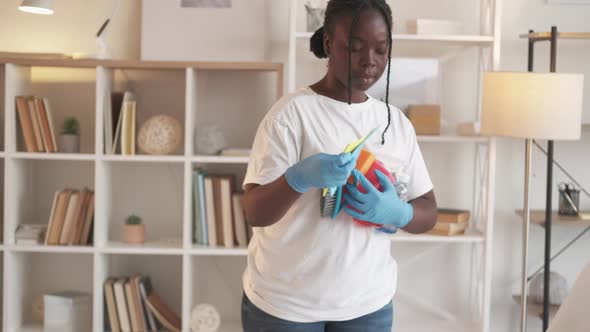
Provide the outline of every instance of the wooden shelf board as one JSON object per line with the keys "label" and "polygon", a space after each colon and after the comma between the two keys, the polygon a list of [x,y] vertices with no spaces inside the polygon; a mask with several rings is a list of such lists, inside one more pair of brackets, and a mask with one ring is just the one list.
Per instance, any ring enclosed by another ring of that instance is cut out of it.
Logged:
{"label": "wooden shelf board", "polygon": [[[590,32],[558,32],[558,39],[573,39],[586,40],[590,40]],[[525,39],[529,38],[535,40],[549,40],[551,37],[551,32],[534,32],[532,33],[520,34],[519,37]]]}
{"label": "wooden shelf board", "polygon": [[393,242],[416,242],[447,243],[475,243],[484,242],[485,238],[482,233],[476,232],[467,234],[447,236],[441,235],[419,234],[412,234],[401,231],[398,231],[398,233],[392,234],[391,238]]}
{"label": "wooden shelf board", "polygon": [[[530,298],[530,296],[526,296],[528,297],[527,304],[527,312],[529,315],[537,317],[542,319],[543,313],[543,305],[541,304],[533,303],[533,302]],[[558,310],[560,306],[558,305],[550,305],[549,308],[549,314],[551,320]],[[522,297],[519,295],[513,295],[513,300],[520,306]]]}
{"label": "wooden shelf board", "polygon": [[[552,225],[590,226],[590,212],[582,212],[582,216],[561,216],[555,210],[552,214]],[[530,216],[531,223],[538,224],[544,226],[545,220],[545,210],[531,210],[531,218]],[[523,210],[519,209],[515,211],[517,215],[523,217]]]}
{"label": "wooden shelf board", "polygon": [[208,62],[170,61],[152,61],[130,60],[111,60],[89,59],[46,59],[15,57],[0,57],[0,63],[8,63],[25,66],[50,67],[83,68],[91,68],[102,67],[114,69],[134,69],[139,70],[143,69],[156,70],[183,70],[189,68],[193,68],[197,70],[230,71],[266,71],[273,72],[280,71],[283,67],[282,63],[272,62]]}

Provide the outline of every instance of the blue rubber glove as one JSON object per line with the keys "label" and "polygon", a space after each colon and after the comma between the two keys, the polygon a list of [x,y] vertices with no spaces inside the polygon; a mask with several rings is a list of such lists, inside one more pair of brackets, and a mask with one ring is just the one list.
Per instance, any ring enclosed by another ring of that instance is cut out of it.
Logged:
{"label": "blue rubber glove", "polygon": [[[398,228],[403,228],[412,220],[414,211],[412,205],[401,200],[398,195],[394,186],[385,174],[378,170],[374,171],[384,191],[382,192],[376,189],[362,173],[355,169],[352,174],[361,186],[366,189],[367,193],[363,193],[353,184],[346,184],[347,192],[343,194],[346,204],[345,211],[354,218],[372,223],[384,225],[392,225]],[[360,212],[351,209],[353,208]]]}
{"label": "blue rubber glove", "polygon": [[285,173],[285,177],[289,185],[297,192],[303,193],[312,188],[321,188],[336,187],[345,184],[356,164],[360,149],[356,149],[358,150],[352,153],[343,153],[338,155],[334,155],[322,153],[312,155],[300,161],[288,168]]}

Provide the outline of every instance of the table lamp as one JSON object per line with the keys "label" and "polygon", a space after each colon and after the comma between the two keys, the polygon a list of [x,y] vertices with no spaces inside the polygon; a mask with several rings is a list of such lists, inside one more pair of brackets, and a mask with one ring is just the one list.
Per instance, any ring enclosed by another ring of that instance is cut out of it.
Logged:
{"label": "table lamp", "polygon": [[522,261],[521,300],[521,331],[526,332],[527,288],[527,268],[530,213],[529,201],[530,195],[530,175],[532,159],[532,143],[533,139],[552,140],[578,140],[581,135],[581,122],[583,87],[583,75],[579,74],[518,72],[486,72],[483,79],[481,127],[482,135],[511,137],[525,139],[525,160]]}

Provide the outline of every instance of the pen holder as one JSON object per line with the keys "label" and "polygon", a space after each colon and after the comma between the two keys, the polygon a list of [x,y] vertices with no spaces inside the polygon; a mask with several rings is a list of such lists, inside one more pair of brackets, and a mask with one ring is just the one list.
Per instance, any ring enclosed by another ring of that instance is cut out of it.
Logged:
{"label": "pen holder", "polygon": [[578,215],[579,207],[579,198],[580,190],[576,188],[573,184],[565,184],[561,183],[558,188],[559,194],[559,199],[558,215]]}

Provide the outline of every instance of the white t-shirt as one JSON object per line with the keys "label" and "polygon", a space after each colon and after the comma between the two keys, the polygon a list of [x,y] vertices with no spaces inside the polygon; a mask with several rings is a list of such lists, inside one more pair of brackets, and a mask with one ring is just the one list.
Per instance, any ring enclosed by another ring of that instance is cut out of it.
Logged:
{"label": "white t-shirt", "polygon": [[[320,189],[314,188],[303,194],[279,221],[270,226],[253,228],[253,236],[248,248],[247,267],[243,276],[244,291],[251,302],[265,312],[276,317],[296,322],[335,321],[353,319],[378,310],[391,300],[395,292],[397,281],[397,264],[390,254],[390,235],[353,222],[351,217],[343,211],[334,219],[322,218],[320,214]],[[315,93],[311,88],[305,87],[279,100],[266,115],[259,127],[255,137],[244,183],[267,184],[284,174],[288,167],[309,156],[321,152],[339,155],[346,145],[366,135],[375,127],[380,127],[363,146],[370,151],[391,171],[403,168],[410,178],[408,186],[408,199],[413,199],[432,190],[432,184],[417,143],[414,128],[401,111],[391,106],[391,126],[386,134],[385,146],[381,144],[381,134],[387,123],[387,104],[370,97],[367,101],[350,105]]]}

